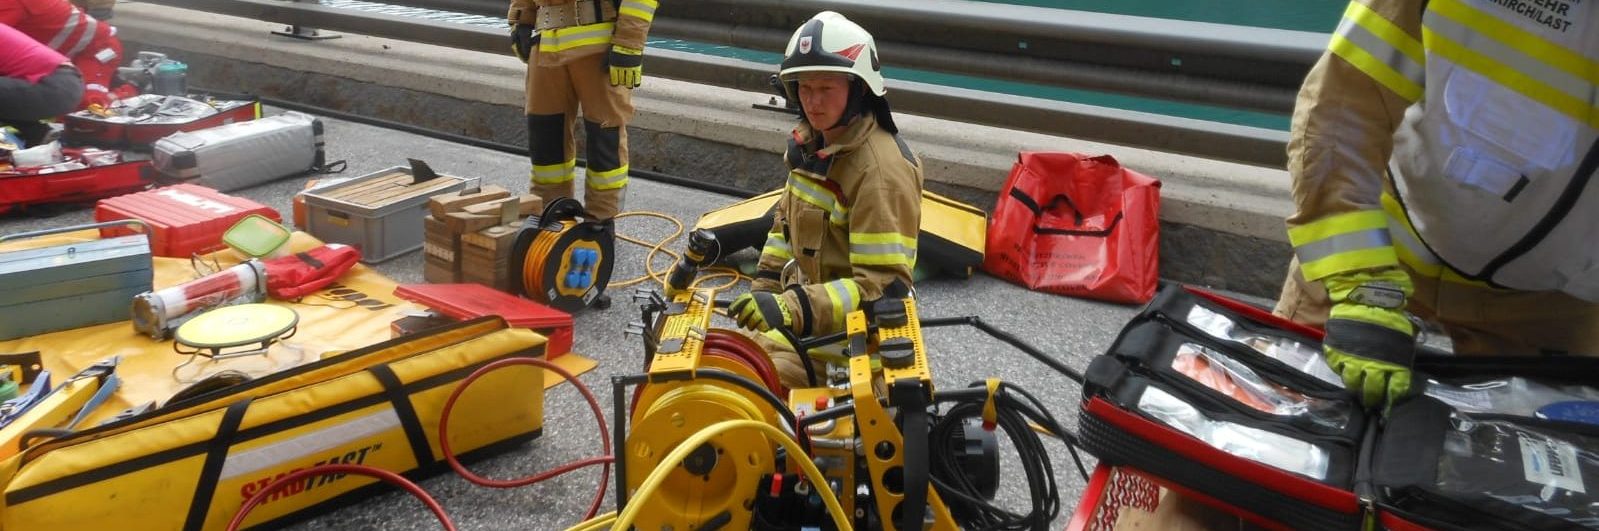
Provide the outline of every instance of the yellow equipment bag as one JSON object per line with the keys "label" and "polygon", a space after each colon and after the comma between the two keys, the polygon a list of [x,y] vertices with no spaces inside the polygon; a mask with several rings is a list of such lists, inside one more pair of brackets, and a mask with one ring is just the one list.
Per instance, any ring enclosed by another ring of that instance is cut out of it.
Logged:
{"label": "yellow equipment bag", "polygon": [[[298,367],[169,404],[149,412],[30,446],[0,464],[0,524],[7,531],[54,529],[185,530],[222,529],[250,495],[291,472],[326,463],[362,464],[399,472],[442,470],[437,428],[443,403],[461,380],[482,365],[509,357],[543,357],[544,338],[531,330],[511,328],[499,317],[485,317],[340,353]],[[484,452],[534,438],[542,432],[543,370],[514,366],[479,378],[458,400],[450,420],[452,450]],[[250,513],[245,526],[267,524],[373,485],[377,480],[361,476],[323,476],[289,487]]]}
{"label": "yellow equipment bag", "polygon": [[[922,192],[920,232],[918,238],[917,273],[936,273],[967,279],[982,264],[986,247],[987,214],[982,209],[926,190]],[[694,228],[709,230],[716,235],[724,256],[749,247],[758,248],[764,244],[773,222],[773,211],[783,192],[780,188],[701,215]]]}

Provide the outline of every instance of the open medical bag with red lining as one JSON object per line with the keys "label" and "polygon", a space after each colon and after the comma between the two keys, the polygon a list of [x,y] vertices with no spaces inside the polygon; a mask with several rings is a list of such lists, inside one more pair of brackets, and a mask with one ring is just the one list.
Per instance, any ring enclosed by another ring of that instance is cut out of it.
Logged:
{"label": "open medical bag with red lining", "polygon": [[1415,383],[1424,394],[1402,401],[1384,418],[1363,411],[1320,357],[1319,332],[1283,321],[1249,305],[1169,284],[1124,329],[1107,353],[1093,360],[1088,370],[1080,421],[1084,445],[1104,463],[1139,470],[1165,486],[1270,528],[1360,530],[1368,517],[1391,529],[1579,529],[1599,527],[1599,427],[1558,408],[1599,401],[1599,358],[1457,358],[1450,356],[1418,356]]}

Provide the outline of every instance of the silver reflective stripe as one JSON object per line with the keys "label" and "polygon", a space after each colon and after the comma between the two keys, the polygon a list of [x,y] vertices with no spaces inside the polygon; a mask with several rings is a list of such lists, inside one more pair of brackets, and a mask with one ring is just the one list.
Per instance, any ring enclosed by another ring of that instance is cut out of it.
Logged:
{"label": "silver reflective stripe", "polygon": [[624,0],[621,4],[621,9],[633,9],[645,13],[653,15],[656,10],[656,6],[634,0]]}
{"label": "silver reflective stripe", "polygon": [[75,45],[68,51],[64,51],[63,54],[70,58],[82,51],[91,43],[95,35],[99,22],[91,17],[83,17],[87,22],[84,30],[80,35]]}
{"label": "silver reflective stripe", "polygon": [[52,38],[48,45],[52,49],[60,50],[66,41],[76,28],[82,18],[81,12],[74,8],[72,12],[63,28]]}
{"label": "silver reflective stripe", "polygon": [[[580,41],[586,39],[609,36],[613,31],[613,27],[603,27],[579,32],[560,32],[562,31],[551,32],[552,36],[544,38],[541,42],[540,48],[550,48],[555,50],[559,50],[567,43]],[[548,43],[547,47],[541,43]]]}
{"label": "silver reflective stripe", "polygon": [[1295,251],[1301,263],[1309,263],[1338,254],[1353,251],[1391,246],[1392,242],[1388,228],[1375,228],[1343,234],[1315,241],[1296,247]]}
{"label": "silver reflective stripe", "polygon": [[1404,226],[1403,222],[1395,219],[1391,214],[1387,216],[1389,226],[1388,230],[1397,247],[1405,249],[1418,259],[1429,265],[1441,265],[1437,258]]}
{"label": "silver reflective stripe", "polygon": [[1407,79],[1419,86],[1425,86],[1425,68],[1393,45],[1348,18],[1342,18],[1335,32],[1393,69]]}
{"label": "silver reflective stripe", "polygon": [[835,310],[835,315],[845,314],[856,309],[856,303],[846,283],[854,281],[840,279],[828,283],[829,292],[833,292],[834,297],[843,303],[840,307],[843,311]]}
{"label": "silver reflective stripe", "polygon": [[1513,48],[1493,37],[1484,35],[1464,26],[1453,20],[1429,11],[1425,19],[1425,25],[1437,35],[1447,38],[1488,57],[1523,74],[1591,105],[1596,102],[1596,87],[1591,83]]}
{"label": "silver reflective stripe", "polygon": [[882,256],[894,255],[903,256],[908,260],[912,259],[915,255],[916,251],[914,247],[896,243],[878,244],[856,244],[852,243],[850,246],[850,252],[854,254]]}

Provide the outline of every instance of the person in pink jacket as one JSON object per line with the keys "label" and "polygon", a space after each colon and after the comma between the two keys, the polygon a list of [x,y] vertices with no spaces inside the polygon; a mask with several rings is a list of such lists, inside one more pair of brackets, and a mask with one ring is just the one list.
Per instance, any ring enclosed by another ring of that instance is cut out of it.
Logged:
{"label": "person in pink jacket", "polygon": [[16,127],[25,143],[31,145],[40,141],[48,131],[48,127],[39,121],[69,113],[78,105],[84,90],[83,77],[66,57],[14,28],[0,24],[0,126]]}
{"label": "person in pink jacket", "polygon": [[82,11],[67,0],[0,0],[0,24],[12,27],[66,56],[77,68],[86,86],[78,108],[85,108],[92,104],[108,105],[115,75],[123,57],[122,44],[116,36],[116,28]]}

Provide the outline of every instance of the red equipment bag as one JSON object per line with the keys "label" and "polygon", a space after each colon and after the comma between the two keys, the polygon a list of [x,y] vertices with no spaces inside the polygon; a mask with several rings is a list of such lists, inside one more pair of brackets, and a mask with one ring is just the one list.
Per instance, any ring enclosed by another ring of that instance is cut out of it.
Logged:
{"label": "red equipment bag", "polygon": [[1109,155],[1094,156],[1057,152],[1022,152],[999,196],[988,230],[983,268],[989,273],[1038,291],[1127,303],[1144,303],[1152,297],[1158,284],[1159,211],[1159,181],[1125,168]]}
{"label": "red equipment bag", "polygon": [[275,299],[293,301],[320,290],[332,283],[355,265],[361,258],[360,252],[353,247],[334,243],[320,246],[305,252],[264,260],[263,265],[266,274],[268,295]]}
{"label": "red equipment bag", "polygon": [[1132,470],[1160,485],[1269,529],[1358,530],[1373,516],[1389,529],[1583,529],[1599,524],[1599,490],[1589,487],[1599,481],[1599,423],[1591,418],[1599,359],[1578,357],[1466,357],[1426,354],[1416,356],[1413,380],[1417,395],[1403,398],[1381,417],[1364,411],[1321,357],[1320,331],[1299,326],[1241,302],[1173,284],[1162,289],[1087,369],[1079,420],[1082,444],[1105,465]]}
{"label": "red equipment bag", "polygon": [[69,145],[88,145],[110,148],[149,151],[154,142],[173,133],[200,130],[238,122],[254,120],[261,117],[261,106],[258,99],[252,96],[228,96],[229,99],[216,99],[204,96],[195,96],[217,111],[213,114],[197,118],[156,119],[146,115],[136,118],[105,117],[87,110],[70,113],[64,119],[63,143]]}
{"label": "red equipment bag", "polygon": [[[282,217],[276,210],[245,198],[228,195],[209,188],[191,184],[180,184],[100,200],[95,207],[94,219],[99,222],[127,219],[139,219],[149,225],[152,251],[156,256],[185,258],[224,247],[222,235],[241,219],[255,213],[280,223]],[[101,228],[101,238],[132,234],[133,230],[125,227]]]}
{"label": "red equipment bag", "polygon": [[154,182],[156,173],[147,160],[139,160],[67,171],[43,174],[18,171],[0,171],[0,214],[36,205],[90,201],[146,189]]}

